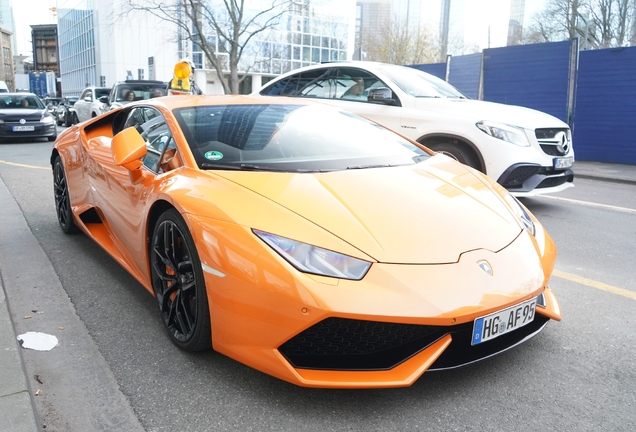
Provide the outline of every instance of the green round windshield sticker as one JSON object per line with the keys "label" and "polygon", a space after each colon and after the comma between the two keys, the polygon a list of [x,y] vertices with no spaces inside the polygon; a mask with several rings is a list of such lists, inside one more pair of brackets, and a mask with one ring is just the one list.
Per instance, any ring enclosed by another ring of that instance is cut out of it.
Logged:
{"label": "green round windshield sticker", "polygon": [[215,161],[223,158],[223,154],[217,151],[208,151],[210,152],[206,152],[204,156],[205,156],[206,159]]}

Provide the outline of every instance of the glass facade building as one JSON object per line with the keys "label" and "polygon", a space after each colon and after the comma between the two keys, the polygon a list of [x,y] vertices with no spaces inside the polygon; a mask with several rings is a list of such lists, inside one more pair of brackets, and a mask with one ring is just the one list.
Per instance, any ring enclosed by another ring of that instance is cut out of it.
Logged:
{"label": "glass facade building", "polygon": [[[200,45],[188,39],[173,21],[161,20],[151,13],[140,11],[124,14],[125,2],[121,0],[58,0],[57,5],[60,75],[63,96],[79,95],[84,88],[90,85],[108,87],[118,81],[133,76],[136,80],[142,77],[169,80],[172,76],[172,69],[177,60],[184,58],[191,59],[197,69],[207,70],[204,83],[217,83],[203,88],[212,94],[221,91],[211,66],[206,61]],[[274,18],[275,26],[265,31],[256,31],[244,48],[239,66],[240,73],[272,76],[306,65],[322,62],[349,59],[352,52],[355,21],[355,0],[295,0],[265,18]],[[207,23],[204,37],[211,43],[219,57],[226,60],[224,70],[229,72],[229,55],[217,33]],[[243,23],[272,6],[272,0],[246,0]],[[229,22],[229,15],[222,0],[201,0],[211,6],[218,22]],[[187,20],[184,12],[179,18]],[[257,24],[248,31],[260,28]]]}
{"label": "glass facade building", "polygon": [[58,2],[57,14],[58,18],[58,36],[60,72],[63,96],[79,95],[85,87],[92,85],[100,86],[98,79],[94,14],[94,2],[90,0],[63,0]]}
{"label": "glass facade building", "polygon": [[[289,4],[278,20],[278,24],[271,29],[254,36],[246,46],[238,70],[270,75],[277,75],[300,67],[323,62],[349,59],[352,51],[355,21],[355,0],[298,0]],[[253,16],[260,11],[271,6],[271,1],[251,0],[246,3],[245,16]],[[196,67],[205,69],[203,51],[195,43],[192,47],[192,60]],[[215,47],[217,55],[225,56],[224,49],[215,31],[210,30],[206,37]],[[210,4],[221,10],[225,7],[217,0],[210,0]]]}

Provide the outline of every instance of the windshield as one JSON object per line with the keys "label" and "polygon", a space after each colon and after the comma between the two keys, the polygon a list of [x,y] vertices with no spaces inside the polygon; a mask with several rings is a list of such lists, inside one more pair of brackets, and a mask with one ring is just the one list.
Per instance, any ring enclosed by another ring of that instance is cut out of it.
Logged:
{"label": "windshield", "polygon": [[175,114],[199,167],[203,169],[238,169],[295,172],[313,172],[381,167],[413,164],[429,157],[424,150],[389,130],[356,115],[329,107],[294,105],[256,105],[200,106],[176,109]]}
{"label": "windshield", "polygon": [[33,95],[18,96],[16,95],[6,96],[2,95],[4,96],[0,96],[0,109],[43,109],[44,105],[38,97]]}
{"label": "windshield", "polygon": [[378,68],[385,74],[401,89],[405,92],[415,97],[450,98],[468,98],[464,94],[446,82],[434,76],[416,69],[408,67],[387,65],[383,65]]}
{"label": "windshield", "polygon": [[133,101],[146,100],[151,98],[165,96],[167,93],[167,85],[164,83],[128,83],[120,85],[116,90],[115,99],[116,102],[125,103]]}
{"label": "windshield", "polygon": [[108,88],[96,88],[95,91],[96,98],[98,99],[103,96],[108,96],[110,92],[110,89]]}

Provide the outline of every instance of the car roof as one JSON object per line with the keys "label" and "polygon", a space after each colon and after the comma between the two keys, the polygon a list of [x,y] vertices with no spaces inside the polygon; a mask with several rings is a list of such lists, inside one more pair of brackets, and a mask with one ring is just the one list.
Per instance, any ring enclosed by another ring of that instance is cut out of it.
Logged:
{"label": "car roof", "polygon": [[37,97],[38,96],[33,93],[27,92],[4,92],[0,94],[0,96],[14,96],[18,97],[33,96]]}
{"label": "car roof", "polygon": [[161,105],[171,110],[180,108],[201,106],[218,105],[281,105],[285,104],[296,105],[312,105],[329,106],[319,102],[297,98],[260,96],[242,95],[180,95],[159,98],[136,102],[133,104],[149,105]]}
{"label": "car roof", "polygon": [[167,84],[167,82],[156,80],[122,80],[124,81],[119,81],[115,83],[115,85],[124,84]]}

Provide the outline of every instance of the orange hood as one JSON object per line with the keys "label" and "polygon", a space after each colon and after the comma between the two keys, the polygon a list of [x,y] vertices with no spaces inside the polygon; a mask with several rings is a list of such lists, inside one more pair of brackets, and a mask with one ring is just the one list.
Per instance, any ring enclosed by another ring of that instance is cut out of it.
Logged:
{"label": "orange hood", "polygon": [[520,233],[521,227],[502,200],[479,176],[458,163],[440,155],[413,166],[363,169],[322,173],[287,173],[215,171],[216,174],[242,186],[284,207],[335,235],[379,262],[409,264],[433,264],[457,262],[463,252],[479,249],[485,249],[495,252],[510,244]]}

